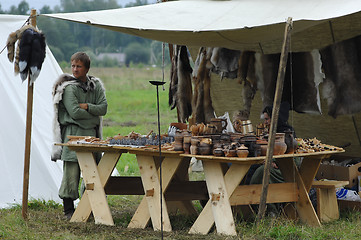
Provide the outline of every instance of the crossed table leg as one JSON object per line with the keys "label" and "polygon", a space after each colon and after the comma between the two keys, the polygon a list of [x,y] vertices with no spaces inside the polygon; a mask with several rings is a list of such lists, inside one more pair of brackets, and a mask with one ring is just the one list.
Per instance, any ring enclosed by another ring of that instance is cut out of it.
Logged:
{"label": "crossed table leg", "polygon": [[[224,176],[222,170],[221,163],[201,157],[203,164],[208,191],[210,199],[188,233],[207,234],[210,230],[214,222],[215,223],[217,232],[221,234],[232,235],[236,235],[235,226],[229,198],[230,198],[247,172],[252,163],[249,162],[239,163],[234,162]],[[299,188],[294,190],[296,191],[299,199],[295,199],[297,212],[300,217],[301,221],[305,222],[313,226],[320,226],[320,222],[309,198],[308,193],[319,166],[322,159],[329,155],[319,155],[315,156],[309,156],[305,157],[299,171],[291,157],[281,157],[276,160],[284,176],[286,182],[295,182],[296,185],[289,185]],[[289,188],[283,190],[285,195]]]}
{"label": "crossed table leg", "polygon": [[195,234],[207,234],[210,230],[214,222],[215,223],[217,232],[221,234],[232,235],[237,235],[230,203],[229,199],[233,192],[240,183],[246,174],[252,163],[238,164],[232,164],[224,176],[222,167],[220,162],[208,161],[203,161],[203,165],[209,196],[209,200],[188,233]]}
{"label": "crossed table leg", "polygon": [[104,187],[112,172],[115,167],[118,160],[124,151],[119,150],[112,152],[105,152],[98,165],[96,163],[92,153],[93,152],[83,151],[76,152],[79,164],[83,177],[86,188],[84,193],[70,221],[73,222],[86,222],[93,211],[95,222],[97,224],[114,225],[114,224],[104,191]]}
{"label": "crossed table leg", "polygon": [[[164,198],[164,193],[177,170],[183,158],[176,156],[167,156],[162,159],[162,192],[161,194],[159,172],[157,165],[158,157],[151,154],[145,154],[137,153],[137,159],[139,167],[145,195],[142,200],[128,226],[128,228],[145,228],[149,221],[151,219],[154,230],[161,230],[161,212],[162,210],[163,226],[163,230],[168,232],[172,230],[169,218],[166,202]],[[159,203],[162,198],[162,205]]]}

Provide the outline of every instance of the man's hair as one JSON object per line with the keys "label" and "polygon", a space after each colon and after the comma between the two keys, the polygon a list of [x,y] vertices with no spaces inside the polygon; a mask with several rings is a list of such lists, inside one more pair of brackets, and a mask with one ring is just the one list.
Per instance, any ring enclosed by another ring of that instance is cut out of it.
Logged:
{"label": "man's hair", "polygon": [[88,70],[90,68],[90,64],[91,62],[90,58],[86,53],[82,52],[78,52],[74,53],[71,57],[71,61],[81,61]]}

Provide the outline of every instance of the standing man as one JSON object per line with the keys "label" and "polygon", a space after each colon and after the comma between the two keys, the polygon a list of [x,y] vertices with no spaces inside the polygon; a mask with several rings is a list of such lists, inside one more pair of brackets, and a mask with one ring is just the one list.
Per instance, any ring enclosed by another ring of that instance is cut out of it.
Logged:
{"label": "standing man", "polygon": [[[91,136],[101,138],[101,129],[102,117],[107,113],[107,101],[105,95],[105,89],[100,79],[87,75],[90,67],[90,58],[85,52],[76,52],[71,58],[71,65],[72,75],[66,74],[61,75],[54,85],[53,92],[54,109],[55,113],[54,118],[54,134],[55,142],[67,143],[69,139],[66,137],[70,135],[77,136]],[[71,218],[75,209],[73,201],[79,198],[79,192],[80,170],[75,152],[68,149],[68,147],[54,146],[52,154],[52,160],[55,161],[59,159],[63,161],[63,176],[59,192],[59,197],[63,199],[64,213],[68,220]],[[100,159],[98,155],[97,162]]]}

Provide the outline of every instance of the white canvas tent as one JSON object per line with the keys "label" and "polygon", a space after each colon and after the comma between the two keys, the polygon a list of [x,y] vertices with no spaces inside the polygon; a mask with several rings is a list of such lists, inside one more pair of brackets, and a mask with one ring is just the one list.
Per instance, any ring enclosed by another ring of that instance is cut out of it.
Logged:
{"label": "white canvas tent", "polygon": [[357,36],[361,34],[361,0],[349,0],[345,1],[335,0],[233,0],[226,1],[204,0],[181,0],[129,8],[97,11],[54,14],[44,14],[47,16],[81,23],[174,44],[193,46],[226,47],[232,49],[258,51],[266,54],[280,52],[283,40],[286,18],[291,17],[293,21],[291,51],[295,52],[319,49],[334,43]]}
{"label": "white canvas tent", "polygon": [[[2,115],[0,119],[0,162],[1,166],[0,183],[0,208],[6,207],[15,203],[21,204],[23,188],[24,154],[25,142],[26,109],[27,101],[27,80],[22,83],[20,75],[14,76],[14,64],[9,62],[6,49],[0,55],[0,111]],[[52,131],[53,109],[51,94],[53,83],[62,72],[62,71],[49,49],[47,48],[45,61],[44,61],[41,73],[35,83],[34,90],[31,151],[30,160],[29,199],[53,200],[59,203],[58,190],[61,182],[62,174],[62,169],[61,162],[54,163],[50,160],[51,148],[53,141]],[[0,15],[0,37],[1,49],[5,46],[9,34],[19,29],[25,22],[28,16]]]}

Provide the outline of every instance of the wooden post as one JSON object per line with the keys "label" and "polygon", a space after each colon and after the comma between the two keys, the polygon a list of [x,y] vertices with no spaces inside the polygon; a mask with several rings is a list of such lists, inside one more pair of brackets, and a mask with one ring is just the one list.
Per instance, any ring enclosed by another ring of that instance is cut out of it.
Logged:
{"label": "wooden post", "polygon": [[[31,149],[31,141],[32,119],[33,99],[33,95],[34,83],[30,84],[30,75],[28,78],[28,82],[27,105],[26,126],[25,141],[25,145],[24,166],[23,187],[22,210],[22,216],[24,220],[27,220],[28,192],[29,182],[30,155]],[[32,8],[30,17],[30,22],[32,26],[36,27],[36,10]]]}
{"label": "wooden post", "polygon": [[270,132],[266,157],[264,165],[264,169],[262,186],[262,190],[259,207],[259,211],[256,220],[258,224],[263,217],[265,213],[266,203],[268,190],[270,171],[270,166],[273,154],[273,151],[278,120],[280,105],[282,96],[284,80],[285,72],[287,64],[288,55],[289,49],[289,44],[290,34],[292,27],[292,18],[289,17],[286,24],[283,43],[281,52],[280,61],[277,79],[275,94],[272,113]]}

